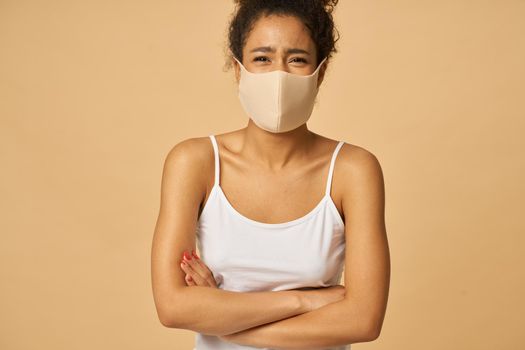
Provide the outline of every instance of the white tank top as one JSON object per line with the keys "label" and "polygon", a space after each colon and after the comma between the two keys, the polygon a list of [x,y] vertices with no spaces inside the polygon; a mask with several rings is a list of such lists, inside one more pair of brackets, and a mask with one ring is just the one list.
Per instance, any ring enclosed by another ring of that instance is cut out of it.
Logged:
{"label": "white tank top", "polygon": [[[276,291],[301,288],[305,289],[330,286],[339,284],[344,266],[345,246],[344,223],[330,195],[331,183],[336,156],[345,141],[339,141],[332,155],[326,185],[325,195],[313,209],[302,217],[284,223],[263,223],[244,216],[233,207],[226,197],[220,186],[220,167],[218,146],[214,135],[209,135],[214,149],[215,165],[215,175],[214,184],[199,218],[196,231],[198,248],[202,260],[211,270],[220,289],[243,292],[260,291]],[[215,336],[197,333],[195,340],[195,350],[262,349],[226,342]],[[350,345],[330,348],[330,350],[350,350]]]}

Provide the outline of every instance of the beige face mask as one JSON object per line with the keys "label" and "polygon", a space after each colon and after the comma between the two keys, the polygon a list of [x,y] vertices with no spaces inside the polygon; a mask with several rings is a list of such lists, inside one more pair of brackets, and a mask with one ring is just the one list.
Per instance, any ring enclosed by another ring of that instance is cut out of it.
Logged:
{"label": "beige face mask", "polygon": [[241,68],[239,87],[239,99],[244,110],[257,126],[270,132],[277,133],[285,132],[295,129],[305,123],[310,118],[318,90],[318,73],[326,58],[318,66],[314,73],[307,75],[300,75],[278,70],[260,73],[251,73],[236,59]]}

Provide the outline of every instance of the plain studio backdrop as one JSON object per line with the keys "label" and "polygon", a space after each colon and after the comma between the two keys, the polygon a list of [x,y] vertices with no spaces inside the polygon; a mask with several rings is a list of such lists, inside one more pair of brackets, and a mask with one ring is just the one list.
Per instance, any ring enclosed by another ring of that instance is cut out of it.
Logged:
{"label": "plain studio backdrop", "polygon": [[[159,208],[161,171],[167,151],[183,139],[217,134],[244,127],[248,121],[237,98],[233,71],[224,71],[226,31],[234,1],[131,1],[127,0],[65,1],[0,0],[0,154],[1,158],[0,349],[193,349],[194,332],[163,327],[156,316],[150,281],[150,255],[152,236]],[[525,232],[523,199],[525,195],[525,88],[525,2],[521,0],[473,1],[459,0],[341,1],[334,12],[341,37],[308,126],[315,132],[364,147],[376,155],[384,170],[386,193],[386,218],[392,265],[389,305],[379,340],[353,345],[353,349],[517,349],[523,347]]]}

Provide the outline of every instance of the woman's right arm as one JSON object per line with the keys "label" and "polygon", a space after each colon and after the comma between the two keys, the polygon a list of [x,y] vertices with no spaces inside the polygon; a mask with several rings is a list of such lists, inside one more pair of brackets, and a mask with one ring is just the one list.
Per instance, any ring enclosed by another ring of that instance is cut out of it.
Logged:
{"label": "woman's right arm", "polygon": [[192,330],[201,333],[219,336],[239,332],[253,327],[287,318],[310,311],[311,307],[310,303],[306,303],[300,291],[236,292],[200,286],[187,286],[184,279],[185,274],[179,266],[184,250],[195,250],[196,242],[195,233],[200,205],[205,196],[208,178],[215,171],[211,141],[207,138],[192,138],[181,142],[173,147],[166,157],[162,174],[160,208],[154,232],[151,254],[151,273],[154,301],[160,322],[166,327]]}

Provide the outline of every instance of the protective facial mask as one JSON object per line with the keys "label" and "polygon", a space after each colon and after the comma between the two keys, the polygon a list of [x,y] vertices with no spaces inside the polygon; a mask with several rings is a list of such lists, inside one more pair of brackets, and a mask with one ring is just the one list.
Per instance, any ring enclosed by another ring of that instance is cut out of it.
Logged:
{"label": "protective facial mask", "polygon": [[300,75],[278,70],[260,73],[251,73],[236,59],[241,68],[239,86],[239,99],[244,110],[257,126],[270,132],[277,133],[285,132],[295,129],[305,123],[310,118],[318,91],[317,84],[319,71],[326,58],[318,65],[314,73],[307,75]]}

